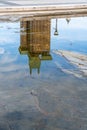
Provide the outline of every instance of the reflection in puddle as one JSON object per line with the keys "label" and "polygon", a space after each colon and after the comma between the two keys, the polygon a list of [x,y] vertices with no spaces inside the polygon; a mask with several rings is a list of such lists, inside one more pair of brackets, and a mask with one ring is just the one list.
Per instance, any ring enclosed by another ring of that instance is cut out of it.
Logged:
{"label": "reflection in puddle", "polygon": [[25,29],[23,31],[22,29],[21,38],[21,44],[19,48],[20,53],[23,54],[27,54],[27,55],[29,59],[30,74],[32,73],[32,69],[36,68],[38,71],[39,74],[40,70],[41,60],[51,60],[52,58],[50,54],[50,20],[46,19],[43,20],[39,20],[23,21],[22,19],[21,24],[21,28]]}
{"label": "reflection in puddle", "polygon": [[10,22],[1,22],[0,25],[0,130],[66,130],[64,129],[71,130],[87,130],[87,77],[86,73],[87,65],[87,29],[86,25],[87,21],[87,17],[77,17],[69,18],[71,17],[61,18],[55,17],[55,20],[48,17],[34,17],[36,18],[28,17],[23,17],[20,21],[14,22],[8,21]]}

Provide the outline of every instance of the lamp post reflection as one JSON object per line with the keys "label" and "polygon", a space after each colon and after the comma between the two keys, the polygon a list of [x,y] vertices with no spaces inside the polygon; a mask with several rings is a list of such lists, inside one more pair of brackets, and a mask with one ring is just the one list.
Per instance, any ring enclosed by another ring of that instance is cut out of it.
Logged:
{"label": "lamp post reflection", "polygon": [[67,23],[68,25],[71,19],[70,18],[66,18]]}
{"label": "lamp post reflection", "polygon": [[56,22],[54,35],[58,35],[58,31],[57,22],[58,22],[56,18]]}

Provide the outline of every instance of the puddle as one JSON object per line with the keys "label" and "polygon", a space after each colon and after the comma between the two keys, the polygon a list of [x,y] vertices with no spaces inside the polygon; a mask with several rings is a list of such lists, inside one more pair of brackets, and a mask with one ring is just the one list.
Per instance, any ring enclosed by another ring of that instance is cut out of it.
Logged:
{"label": "puddle", "polygon": [[87,21],[87,16],[72,17],[68,16],[63,18],[56,16],[54,18],[43,16],[45,17],[26,17],[28,16],[18,18],[16,17],[12,18],[8,16],[7,20],[1,18],[0,23],[0,126],[1,130],[3,129],[7,130],[11,129],[12,130],[54,130],[86,130],[87,118],[87,25],[86,27]]}

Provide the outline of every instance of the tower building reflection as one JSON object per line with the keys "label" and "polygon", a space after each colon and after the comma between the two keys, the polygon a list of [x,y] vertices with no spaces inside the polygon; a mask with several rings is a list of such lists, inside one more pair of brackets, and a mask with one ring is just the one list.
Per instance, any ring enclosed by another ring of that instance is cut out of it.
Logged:
{"label": "tower building reflection", "polygon": [[26,18],[22,18],[21,23],[21,40],[19,50],[21,55],[22,54],[26,54],[28,56],[29,60],[30,75],[31,73],[32,75],[32,69],[37,69],[38,73],[40,72],[41,61],[44,60],[52,60],[52,58],[50,54],[50,20],[45,18],[45,19],[27,20]]}

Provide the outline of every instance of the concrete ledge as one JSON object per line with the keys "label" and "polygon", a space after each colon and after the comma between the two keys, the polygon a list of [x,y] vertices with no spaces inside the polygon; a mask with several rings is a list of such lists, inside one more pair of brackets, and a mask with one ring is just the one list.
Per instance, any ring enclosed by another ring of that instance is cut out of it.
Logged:
{"label": "concrete ledge", "polygon": [[12,7],[0,7],[0,15],[8,15],[12,14],[10,15],[15,14],[19,15],[22,14],[28,14],[32,15],[41,14],[46,14],[47,15],[51,13],[52,14],[61,14],[59,15],[63,14],[67,14],[78,13],[76,14],[81,13],[85,13],[86,15],[87,11],[87,4],[85,5],[80,4],[76,5],[63,5],[49,6],[51,5],[47,6],[26,6]]}

